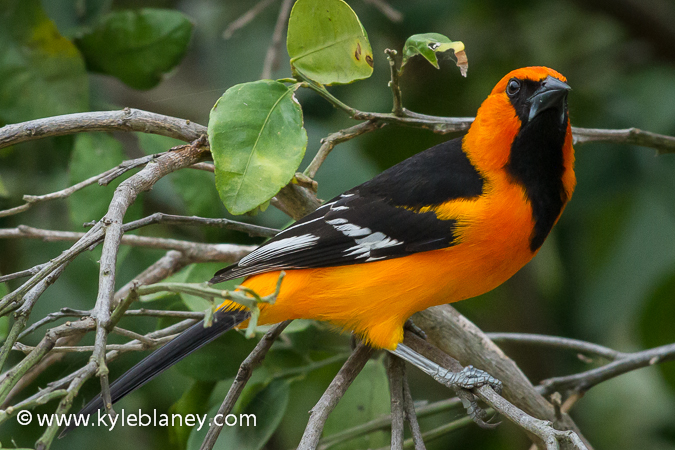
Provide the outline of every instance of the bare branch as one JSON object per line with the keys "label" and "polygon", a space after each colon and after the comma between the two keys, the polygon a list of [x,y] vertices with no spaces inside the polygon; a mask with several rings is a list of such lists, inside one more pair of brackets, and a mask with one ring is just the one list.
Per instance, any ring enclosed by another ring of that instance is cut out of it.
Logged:
{"label": "bare branch", "polygon": [[[562,413],[562,420],[557,420],[555,409],[545,398],[541,396],[515,363],[502,352],[480,329],[449,305],[443,305],[430,308],[414,315],[412,320],[427,333],[428,340],[444,352],[456,358],[464,365],[471,364],[487,372],[503,382],[504,386],[503,397],[529,415],[553,422],[556,428],[575,431],[581,438],[581,433],[576,425],[568,415]],[[590,449],[590,444],[582,437],[586,446]]]}
{"label": "bare branch", "polygon": [[[426,450],[424,442],[424,437],[422,434],[417,418],[417,412],[415,411],[414,402],[410,390],[407,378],[405,375],[405,364],[404,367],[403,386],[404,402],[404,406],[406,418],[410,426],[412,437],[411,439],[415,450]],[[406,447],[407,442],[404,442],[404,449]]]}
{"label": "bare branch", "polygon": [[384,0],[363,0],[368,4],[372,5],[388,18],[391,22],[398,23],[403,20],[403,14],[399,11],[392,7],[389,3]]}
{"label": "bare branch", "polygon": [[278,67],[278,55],[284,37],[284,33],[294,0],[283,0],[275,26],[271,44],[269,45],[264,62],[261,79],[269,79],[272,75],[272,71]]}
{"label": "bare branch", "polygon": [[656,149],[659,154],[675,153],[675,137],[658,134],[636,128],[620,129],[616,130],[596,129],[573,127],[574,143],[578,145],[584,144],[590,142],[598,142],[624,144],[628,144],[652,148]]}
{"label": "bare branch", "polygon": [[313,179],[318,170],[334,147],[339,144],[376,129],[382,128],[385,124],[374,121],[366,121],[346,129],[338,131],[329,135],[321,141],[322,145],[312,161],[305,170],[303,174]]}
{"label": "bare branch", "polygon": [[111,181],[128,171],[146,164],[150,161],[161,155],[161,154],[147,156],[133,160],[125,161],[117,166],[102,173],[89,178],[65,189],[48,194],[36,196],[34,195],[24,195],[23,199],[26,203],[24,205],[0,212],[0,217],[3,217],[22,212],[27,210],[35,204],[51,200],[67,198],[74,193],[88,186],[97,182],[101,185],[106,185]]}
{"label": "bare branch", "polygon": [[280,230],[252,224],[226,219],[205,218],[194,216],[185,216],[166,214],[158,212],[144,218],[125,224],[124,231],[138,228],[153,224],[173,224],[195,226],[207,226],[243,232],[252,237],[272,237],[279,233]]}
{"label": "bare branch", "polygon": [[296,450],[315,450],[321,437],[322,431],[329,414],[335,407],[353,381],[363,368],[374,350],[360,341],[356,348],[331,382],[329,386],[315,406],[310,411],[310,418],[300,443]]}
{"label": "bare branch", "polygon": [[[18,309],[14,315],[14,322],[10,330],[0,351],[0,372],[8,356],[9,352],[14,344],[18,339],[28,320],[33,307],[42,293],[52,284],[56,281],[65,268],[63,267],[58,269],[50,274],[42,280],[34,287],[30,289],[26,295],[23,305]],[[5,397],[0,394],[0,404],[4,402]]]}
{"label": "bare branch", "polygon": [[[235,262],[258,247],[232,244],[209,244],[165,238],[161,238],[133,235],[124,235],[121,239],[120,244],[140,247],[179,251],[196,262],[214,261]],[[0,239],[7,238],[23,238],[40,239],[47,242],[60,241],[77,241],[86,237],[87,233],[38,229],[22,225],[16,228],[0,229]],[[96,245],[101,241],[102,236],[91,244]],[[126,225],[136,225],[139,221],[134,221]],[[124,226],[123,230],[133,228]]]}
{"label": "bare branch", "polygon": [[387,370],[389,381],[391,404],[391,450],[403,450],[404,432],[404,410],[403,387],[403,380],[405,377],[405,363],[399,358],[389,353],[388,360]]}
{"label": "bare branch", "polygon": [[387,57],[390,67],[390,73],[391,79],[389,83],[393,96],[393,106],[392,113],[396,116],[405,116],[402,105],[401,90],[399,84],[399,75],[400,75],[395,58],[397,54],[396,50],[389,49],[385,49],[385,53]]}
{"label": "bare branch", "polygon": [[[261,364],[270,348],[276,339],[291,322],[290,320],[279,323],[272,327],[263,337],[253,350],[242,363],[232,385],[218,411],[222,418],[230,413],[255,368]],[[200,450],[211,450],[213,447],[222,429],[222,424],[218,425],[215,420],[211,425],[207,434],[201,445]]]}
{"label": "bare branch", "polygon": [[269,6],[277,0],[261,0],[245,13],[234,21],[230,23],[223,33],[223,39],[230,39],[235,32],[243,28],[256,18],[258,14],[265,10]]}
{"label": "bare branch", "polygon": [[[392,421],[391,415],[384,415],[364,424],[353,427],[325,437],[320,440],[319,450],[328,450],[334,446],[363,435],[369,434],[376,431],[390,429]],[[451,398],[421,406],[415,410],[417,417],[426,417],[463,406],[458,398]]]}
{"label": "bare branch", "polygon": [[629,355],[625,353],[614,350],[610,348],[579,340],[561,337],[521,333],[486,333],[487,337],[496,342],[512,342],[521,343],[572,350],[599,356],[611,360],[621,359]]}
{"label": "bare branch", "polygon": [[32,268],[6,275],[0,277],[0,284],[14,279],[33,275],[40,271],[46,264],[41,264]]}
{"label": "bare branch", "polygon": [[570,391],[573,393],[583,393],[598,384],[602,382],[631,371],[641,368],[664,362],[675,360],[675,344],[670,344],[638,352],[625,354],[622,358],[600,367],[576,374],[567,376],[551,378],[540,382],[544,389],[543,395],[547,395],[557,391]]}
{"label": "bare branch", "polygon": [[51,136],[60,136],[82,132],[101,131],[132,131],[163,135],[190,142],[208,133],[206,127],[187,120],[130,108],[126,108],[120,111],[108,111],[80,113],[49,117],[16,124],[6,125],[0,129],[0,148],[2,148],[19,143]]}

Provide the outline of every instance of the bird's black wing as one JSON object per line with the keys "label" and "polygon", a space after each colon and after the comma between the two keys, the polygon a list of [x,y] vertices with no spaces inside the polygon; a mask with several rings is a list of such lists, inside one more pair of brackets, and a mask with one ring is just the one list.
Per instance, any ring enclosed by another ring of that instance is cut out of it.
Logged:
{"label": "bird's black wing", "polygon": [[461,149],[461,137],[424,151],[385,171],[371,180],[334,198],[281,232],[239,262],[216,273],[211,283],[282,269],[315,268],[363,263],[401,257],[423,251],[434,250],[454,245],[456,221],[452,220],[440,220],[434,212],[420,212],[421,207],[436,205],[458,198],[473,198],[482,194],[483,180]]}

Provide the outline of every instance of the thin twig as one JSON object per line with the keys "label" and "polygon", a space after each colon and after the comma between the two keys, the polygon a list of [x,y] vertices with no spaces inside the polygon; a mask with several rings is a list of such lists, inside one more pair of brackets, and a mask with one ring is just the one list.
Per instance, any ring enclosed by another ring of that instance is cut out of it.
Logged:
{"label": "thin twig", "polygon": [[[172,239],[132,235],[124,235],[121,239],[121,245],[179,251],[190,257],[195,256],[195,259],[203,261],[215,261],[234,262],[254,250],[258,246],[251,246],[231,244],[210,244]],[[63,241],[77,241],[83,239],[88,233],[38,229],[22,225],[16,228],[0,229],[0,239],[13,238],[21,238],[40,239],[46,242]],[[138,220],[121,227],[125,230],[131,229],[138,224]],[[102,236],[90,244],[95,245],[101,242]]]}
{"label": "thin twig", "polygon": [[[325,437],[320,440],[318,450],[327,450],[335,446],[352,439],[381,430],[386,430],[390,428],[392,423],[391,414],[377,417],[371,421],[333,434]],[[426,417],[453,409],[462,407],[461,401],[457,398],[451,398],[421,406],[415,410],[417,417]]]}
{"label": "thin twig", "polygon": [[581,393],[585,392],[594,386],[602,382],[637,369],[669,361],[675,360],[675,343],[662,346],[638,352],[626,354],[623,358],[619,359],[600,367],[576,374],[567,376],[550,378],[542,381],[541,384],[544,388],[543,395],[548,395],[556,391],[570,391],[573,393]]}
{"label": "thin twig", "polygon": [[268,47],[260,79],[269,79],[272,75],[272,71],[278,67],[278,61],[280,48],[283,41],[284,33],[294,0],[283,0],[275,26],[271,44]]}
{"label": "thin twig", "polygon": [[611,130],[603,129],[596,129],[573,127],[574,143],[579,145],[591,142],[597,142],[627,144],[642,146],[656,149],[658,154],[675,153],[675,137],[658,134],[636,128],[620,129]]}
{"label": "thin twig", "polygon": [[[426,450],[424,442],[424,437],[421,431],[419,423],[417,419],[417,414],[415,410],[414,403],[410,390],[407,378],[404,371],[403,381],[404,407],[407,421],[408,421],[411,431],[412,437],[411,439],[415,450]],[[404,448],[406,448],[407,440],[404,444]],[[471,419],[469,416],[467,419]]]}
{"label": "thin twig", "polygon": [[142,227],[153,224],[170,224],[196,226],[207,226],[243,232],[252,237],[272,237],[279,233],[280,230],[228,219],[206,218],[194,216],[184,216],[167,214],[158,212],[144,218],[125,224],[125,231]]}
{"label": "thin twig", "polygon": [[351,127],[332,133],[320,141],[322,145],[312,161],[304,171],[304,175],[314,178],[318,170],[334,147],[339,144],[371,131],[381,128],[386,124],[373,121],[366,121]]}
{"label": "thin twig", "polygon": [[[64,270],[64,265],[50,274],[42,280],[26,294],[24,304],[14,313],[14,322],[10,330],[0,351],[0,371],[1,371],[12,347],[17,341],[29,318],[31,312],[40,295],[52,284],[57,280]],[[0,404],[4,402],[6,395],[0,394]],[[8,394],[9,390],[3,393]]]}
{"label": "thin twig", "polygon": [[230,39],[235,32],[243,28],[256,18],[258,14],[265,10],[269,6],[277,0],[262,0],[257,3],[250,9],[244,14],[229,24],[223,33],[223,39]]}
{"label": "thin twig", "polygon": [[404,439],[404,414],[403,380],[405,376],[405,363],[399,358],[390,354],[388,357],[387,374],[388,372],[391,404],[391,450],[402,450]]}
{"label": "thin twig", "polygon": [[485,333],[489,338],[496,342],[512,342],[521,343],[572,350],[580,352],[599,356],[612,361],[624,358],[630,354],[617,351],[607,347],[592,343],[575,339],[554,336],[520,333]]}
{"label": "thin twig", "polygon": [[31,268],[2,276],[0,276],[0,283],[2,283],[15,279],[33,275],[40,271],[46,264],[41,264]]}
{"label": "thin twig", "polygon": [[334,378],[320,399],[310,412],[310,417],[302,438],[296,450],[315,450],[321,437],[322,431],[329,414],[335,407],[353,381],[363,368],[373,352],[372,348],[360,342],[356,348]]}
{"label": "thin twig", "polygon": [[[266,333],[253,350],[241,364],[235,379],[218,411],[222,418],[230,413],[255,368],[261,364],[270,348],[276,339],[291,322],[289,319],[274,326]],[[205,438],[201,445],[200,450],[211,450],[213,447],[222,429],[223,424],[218,425],[217,421],[213,421]]]}
{"label": "thin twig", "polygon": [[368,4],[372,5],[388,18],[391,22],[398,23],[403,20],[403,14],[399,11],[392,7],[389,3],[384,0],[363,0]]}
{"label": "thin twig", "polygon": [[405,115],[403,110],[401,90],[399,84],[399,69],[397,68],[396,57],[397,53],[396,50],[386,49],[385,51],[390,67],[390,73],[391,79],[389,83],[393,96],[393,104],[392,113],[396,116],[402,117]]}

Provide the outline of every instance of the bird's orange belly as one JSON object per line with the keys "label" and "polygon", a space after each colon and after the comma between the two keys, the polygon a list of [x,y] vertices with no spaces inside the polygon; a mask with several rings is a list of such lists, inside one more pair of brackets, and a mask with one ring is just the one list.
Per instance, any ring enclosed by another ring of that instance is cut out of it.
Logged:
{"label": "bird's orange belly", "polygon": [[[493,227],[486,229],[478,225],[468,226],[461,233],[460,243],[445,249],[418,253],[401,258],[335,267],[287,270],[275,305],[263,305],[260,323],[274,323],[289,319],[312,319],[326,321],[346,330],[354,331],[372,345],[393,350],[403,337],[403,324],[414,313],[435,305],[454,302],[482,294],[503,283],[532,258],[533,254],[529,249],[529,232],[505,234],[499,226],[502,221],[523,220],[525,226],[514,226],[511,222],[503,229],[514,230],[531,230],[531,212],[508,211],[503,214],[502,220],[477,223],[491,223]],[[273,293],[279,274],[275,271],[250,277],[243,283],[263,296]]]}

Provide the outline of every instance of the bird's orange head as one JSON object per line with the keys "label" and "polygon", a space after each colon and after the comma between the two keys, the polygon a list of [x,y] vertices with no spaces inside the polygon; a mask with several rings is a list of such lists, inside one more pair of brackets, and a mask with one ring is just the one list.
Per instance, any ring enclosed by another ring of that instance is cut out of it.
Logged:
{"label": "bird's orange head", "polygon": [[567,96],[570,89],[564,76],[554,70],[544,67],[526,67],[510,72],[500,80],[478,110],[475,120],[464,139],[463,148],[475,167],[487,180],[496,179],[494,175],[505,174],[507,182],[520,186],[531,204],[541,238],[533,239],[533,250],[538,249],[572,194],[576,183],[574,172],[574,151],[572,147],[572,136],[568,113]]}

